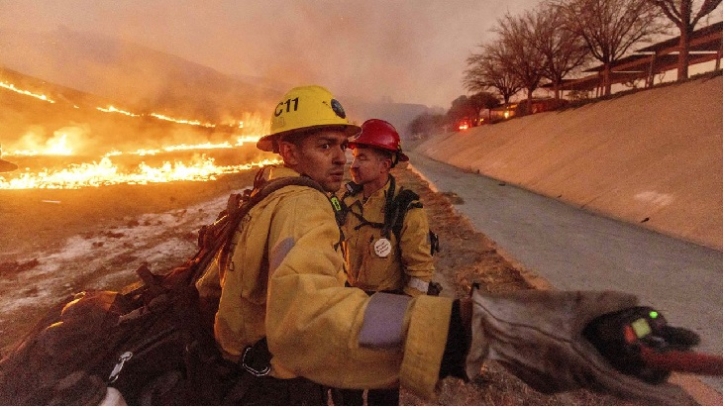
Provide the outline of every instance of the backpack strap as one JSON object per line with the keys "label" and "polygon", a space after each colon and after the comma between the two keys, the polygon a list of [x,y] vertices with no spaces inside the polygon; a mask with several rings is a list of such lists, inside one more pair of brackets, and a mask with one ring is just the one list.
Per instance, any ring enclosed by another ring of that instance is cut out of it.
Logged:
{"label": "backpack strap", "polygon": [[402,189],[395,198],[391,206],[390,221],[386,216],[386,224],[390,225],[389,230],[390,228],[395,235],[399,240],[405,216],[410,208],[423,208],[423,205],[419,202],[420,196],[410,189]]}
{"label": "backpack strap", "polygon": [[[344,224],[347,213],[354,215],[360,223],[353,228],[357,230],[364,226],[370,226],[374,228],[383,229],[386,227],[385,223],[372,222],[365,219],[362,213],[362,205],[359,199],[349,207],[345,205],[343,209],[344,216],[343,216],[342,221]],[[385,213],[386,219],[388,216],[388,210],[393,198],[395,187],[395,178],[390,174],[390,187],[388,191],[386,191]],[[363,185],[354,183],[352,181],[345,184],[346,192],[343,196],[343,200],[352,195],[360,193],[363,189]],[[358,213],[352,210],[352,207],[357,204],[360,205],[361,213]],[[390,229],[388,229],[383,231],[383,236],[389,239]]]}
{"label": "backpack strap", "polygon": [[[386,224],[390,224],[390,228],[398,240],[400,239],[403,223],[408,210],[415,208],[423,208],[419,195],[412,190],[403,188],[394,199],[391,208],[391,215],[389,219],[386,212]],[[439,239],[437,234],[430,230],[428,233],[431,246],[430,254],[432,255],[439,250]]]}
{"label": "backpack strap", "polygon": [[[237,227],[245,215],[247,215],[252,208],[271,194],[280,189],[291,185],[306,186],[317,190],[327,197],[327,193],[321,185],[310,178],[306,176],[286,177],[274,179],[270,181],[264,181],[259,178],[259,172],[255,180],[255,186],[251,192],[244,192],[240,199],[238,194],[231,194],[237,196],[236,201],[237,201],[236,208],[229,213],[229,221],[224,230],[224,238],[221,262],[224,263],[229,253],[229,245]],[[338,216],[339,200],[336,207],[334,201],[338,199],[334,197],[330,201],[337,220]],[[230,202],[234,201],[230,196]]]}
{"label": "backpack strap", "polygon": [[[413,191],[409,189],[402,188],[393,201],[391,208],[396,214],[390,218],[392,222],[391,230],[395,235],[399,242],[401,237],[401,233],[404,220],[408,210],[415,208],[423,208],[419,195]],[[443,291],[441,284],[432,280],[428,283],[426,295],[437,296]],[[428,234],[431,247],[430,254],[432,255],[439,250],[439,242],[438,235],[429,229]],[[402,271],[406,272],[401,257],[400,262]],[[389,223],[388,219],[386,217],[386,223]]]}
{"label": "backpack strap", "polygon": [[[198,240],[199,250],[195,256],[191,259],[193,275],[190,283],[194,285],[218,251],[222,249],[220,263],[224,263],[229,254],[229,244],[233,235],[242,219],[256,205],[277,190],[291,185],[306,186],[316,189],[327,197],[327,193],[321,185],[310,178],[305,176],[287,177],[264,181],[261,176],[264,169],[256,175],[253,189],[245,189],[241,194],[237,193],[231,194],[228,200],[227,208],[220,213],[216,221],[213,224],[201,227]],[[334,211],[336,206],[331,202]]]}
{"label": "backpack strap", "polygon": [[349,181],[344,185],[345,189],[345,192],[342,198],[342,200],[343,200],[350,196],[355,195],[362,191],[363,190],[363,186],[362,184],[358,184],[353,181]]}
{"label": "backpack strap", "polygon": [[[342,210],[343,214],[342,223],[348,212],[356,217],[361,223],[353,228],[356,230],[363,226],[368,226],[381,229],[382,236],[389,239],[392,232],[399,241],[400,239],[403,223],[408,210],[414,208],[423,208],[419,195],[410,189],[402,188],[398,194],[395,194],[396,182],[394,177],[390,174],[390,185],[389,189],[386,193],[386,199],[384,213],[384,223],[371,222],[365,219],[362,215],[355,212],[347,206],[343,206]],[[350,182],[345,185],[346,189],[343,199],[356,194],[362,190],[362,185]],[[436,234],[429,230],[429,236],[431,244],[431,255],[439,250],[438,237]]]}

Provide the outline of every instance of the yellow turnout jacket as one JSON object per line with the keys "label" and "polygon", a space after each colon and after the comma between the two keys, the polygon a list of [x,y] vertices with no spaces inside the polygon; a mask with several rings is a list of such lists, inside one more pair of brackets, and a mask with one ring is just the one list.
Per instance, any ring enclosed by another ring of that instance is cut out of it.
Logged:
{"label": "yellow turnout jacket", "polygon": [[[243,220],[232,240],[232,252],[225,267],[212,264],[197,285],[201,295],[208,294],[221,286],[220,302],[214,325],[215,338],[224,356],[229,360],[238,361],[244,349],[265,337],[272,355],[272,376],[280,378],[304,377],[321,384],[341,388],[386,388],[398,383],[425,397],[431,397],[436,382],[447,337],[452,299],[428,296],[411,297],[379,293],[370,297],[360,289],[344,287],[343,259],[339,245],[341,236],[329,199],[315,188],[291,185],[274,192],[257,204]],[[299,175],[286,167],[275,167],[270,170],[269,179]]]}
{"label": "yellow turnout jacket", "polygon": [[[388,245],[383,238],[383,230],[380,226],[384,223],[386,199],[391,183],[390,178],[385,186],[378,190],[365,200],[362,192],[345,197],[344,201],[348,211],[343,229],[347,251],[348,273],[348,281],[351,285],[367,291],[402,291],[410,296],[425,294],[434,273],[434,266],[429,235],[429,225],[425,210],[420,207],[413,207],[406,212],[399,238],[391,232],[386,239],[390,245],[390,252],[386,249]],[[395,190],[395,196],[403,188],[398,186]]]}

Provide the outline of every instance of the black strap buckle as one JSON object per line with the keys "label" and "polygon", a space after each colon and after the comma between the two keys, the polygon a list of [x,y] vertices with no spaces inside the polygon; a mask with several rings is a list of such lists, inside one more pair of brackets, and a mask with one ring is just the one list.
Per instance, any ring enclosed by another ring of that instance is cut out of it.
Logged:
{"label": "black strap buckle", "polygon": [[261,369],[257,369],[250,363],[253,355],[249,353],[253,350],[251,346],[247,346],[244,350],[240,363],[243,369],[256,377],[262,377],[266,376],[271,372],[271,368],[269,364],[264,365]]}

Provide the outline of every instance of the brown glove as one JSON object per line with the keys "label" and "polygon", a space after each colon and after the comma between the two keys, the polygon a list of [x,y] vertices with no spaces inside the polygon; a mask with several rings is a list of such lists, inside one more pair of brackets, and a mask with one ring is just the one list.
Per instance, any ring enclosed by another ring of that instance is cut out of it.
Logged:
{"label": "brown glove", "polygon": [[496,360],[518,377],[535,389],[544,393],[556,393],[581,388],[602,392],[626,399],[640,400],[659,405],[691,405],[697,403],[678,386],[667,383],[654,385],[617,371],[582,334],[587,324],[600,315],[636,306],[637,296],[616,292],[582,291],[523,291],[494,295],[478,291],[473,293],[472,342],[466,361],[466,373],[470,379],[479,374],[484,360]]}

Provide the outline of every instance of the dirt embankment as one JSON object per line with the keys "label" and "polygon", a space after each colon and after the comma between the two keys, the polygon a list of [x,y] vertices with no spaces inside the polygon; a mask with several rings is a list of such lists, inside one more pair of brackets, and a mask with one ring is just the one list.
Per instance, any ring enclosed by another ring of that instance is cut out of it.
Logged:
{"label": "dirt embankment", "polygon": [[548,112],[435,137],[419,145],[416,151],[439,161],[488,176],[617,219],[641,225],[662,233],[722,251],[723,228],[723,160],[722,75],[648,90],[557,112]]}

